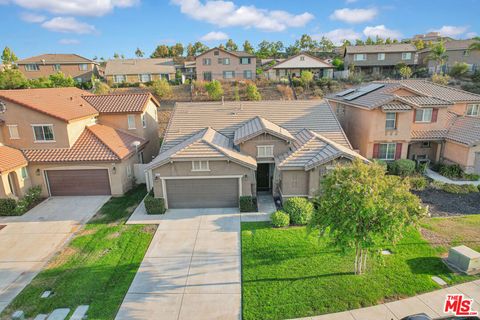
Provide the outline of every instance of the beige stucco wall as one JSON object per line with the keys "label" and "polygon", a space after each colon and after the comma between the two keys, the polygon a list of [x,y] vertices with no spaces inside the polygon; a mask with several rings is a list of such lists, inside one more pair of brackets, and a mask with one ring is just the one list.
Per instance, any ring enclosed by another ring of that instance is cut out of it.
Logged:
{"label": "beige stucco wall", "polygon": [[257,158],[257,146],[273,145],[273,152],[274,156],[280,155],[288,151],[289,151],[290,146],[288,142],[275,136],[268,134],[264,133],[257,136],[239,145],[240,152],[251,156],[259,161],[265,160],[266,161],[272,161],[273,163],[273,158]]}
{"label": "beige stucco wall", "polygon": [[[223,80],[235,80],[244,79],[244,71],[249,69],[252,73],[252,80],[254,80],[256,76],[256,58],[251,56],[250,64],[240,64],[240,58],[236,56],[218,49],[219,55],[213,55],[216,50],[212,50],[196,57],[196,70],[197,80],[204,80],[203,76],[204,72],[212,72],[212,79]],[[223,79],[223,71],[235,71],[235,78],[231,79]],[[230,58],[230,65],[219,64],[218,61],[219,58]],[[211,65],[203,65],[203,58],[211,58]]]}
{"label": "beige stucco wall", "polygon": [[[480,153],[480,146],[475,146],[470,148],[464,145],[452,142],[453,141],[446,141],[444,150],[443,157],[446,162],[450,162],[459,164],[465,172],[470,173],[475,172],[475,161],[476,153]],[[479,171],[475,173],[480,173]]]}
{"label": "beige stucco wall", "polygon": [[[125,79],[126,77],[125,83],[139,83],[140,81],[139,74],[129,74],[125,75]],[[114,81],[114,75],[106,75],[105,77],[108,84],[113,85],[111,84],[115,84]],[[162,78],[162,75],[157,73],[150,73],[152,81],[158,80]],[[170,72],[172,73],[166,73],[168,76],[168,80],[174,80],[176,75],[175,76],[175,72]]]}
{"label": "beige stucco wall", "polygon": [[430,143],[430,147],[422,147],[422,143],[418,142],[414,142],[416,143],[411,143],[409,146],[409,152],[408,157],[412,160],[414,155],[420,156],[422,155],[426,155],[430,160],[435,162],[439,161],[441,147],[441,143],[432,142]]}
{"label": "beige stucco wall", "polygon": [[4,172],[0,175],[0,198],[7,198],[5,197],[13,198],[17,198],[11,191],[9,186],[8,177],[9,173],[14,172],[15,177],[17,186],[18,186],[19,190],[18,198],[22,198],[30,187],[32,186],[32,180],[29,174],[26,180],[22,178],[21,167],[15,169]]}
{"label": "beige stucco wall", "polygon": [[[91,80],[92,74],[98,74],[97,67],[94,63],[87,63],[87,70],[80,70],[79,64],[61,64],[60,72],[61,72],[67,76],[72,76],[72,78],[81,78],[83,82]],[[29,79],[34,79],[42,77],[48,77],[49,75],[56,74],[58,71],[54,69],[54,65],[52,64],[42,65],[44,64],[38,63],[39,71],[27,71],[25,65],[20,65],[18,69]]]}

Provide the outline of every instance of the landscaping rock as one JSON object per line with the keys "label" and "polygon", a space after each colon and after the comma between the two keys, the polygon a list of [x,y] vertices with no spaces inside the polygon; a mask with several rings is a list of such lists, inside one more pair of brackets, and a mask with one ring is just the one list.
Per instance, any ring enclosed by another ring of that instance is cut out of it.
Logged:
{"label": "landscaping rock", "polygon": [[69,313],[70,313],[70,309],[68,308],[61,308],[59,309],[55,309],[50,315],[47,319],[48,320],[62,320],[66,319]]}
{"label": "landscaping rock", "polygon": [[86,319],[86,314],[89,308],[89,306],[87,305],[80,305],[82,306],[78,306],[71,317],[70,320],[81,320]]}
{"label": "landscaping rock", "polygon": [[11,319],[14,320],[23,320],[25,319],[24,312],[22,310],[18,310],[16,311],[12,314],[12,315]]}
{"label": "landscaping rock", "polygon": [[442,286],[442,287],[447,285],[447,283],[442,279],[436,276],[432,276],[432,280],[441,286]]}
{"label": "landscaping rock", "polygon": [[382,250],[381,253],[383,255],[391,255],[392,253],[390,250],[386,249],[384,250]]}
{"label": "landscaping rock", "polygon": [[49,315],[44,314],[40,314],[38,315],[33,319],[36,320],[43,320],[47,319],[47,316]]}
{"label": "landscaping rock", "polygon": [[44,291],[41,296],[41,298],[47,298],[51,296],[53,292],[51,291]]}

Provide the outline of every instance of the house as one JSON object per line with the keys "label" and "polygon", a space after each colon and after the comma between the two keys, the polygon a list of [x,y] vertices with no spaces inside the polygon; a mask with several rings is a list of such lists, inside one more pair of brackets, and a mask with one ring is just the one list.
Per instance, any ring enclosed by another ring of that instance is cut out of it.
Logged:
{"label": "house", "polygon": [[371,83],[326,96],[354,148],[364,157],[389,161],[406,158],[427,163],[440,162],[457,163],[467,172],[480,173],[480,95],[437,84],[424,80],[391,80]]}
{"label": "house", "polygon": [[[462,62],[467,64],[470,72],[474,72],[480,68],[480,50],[468,50],[471,44],[475,43],[475,40],[471,39],[472,40],[452,40],[444,42],[444,44],[448,58],[446,63],[443,67],[442,71],[448,73],[453,65],[457,62]],[[431,74],[436,72],[438,68],[438,62],[432,60],[428,61],[426,59],[432,48],[427,47],[419,52],[419,58],[420,62],[424,64],[428,69]]]}
{"label": "house", "polygon": [[91,80],[92,75],[99,76],[99,63],[76,54],[43,54],[41,55],[20,60],[16,62],[19,70],[24,74],[27,79],[36,79],[42,77],[46,77],[61,72],[67,76],[70,76],[78,82],[85,82]]}
{"label": "house", "polygon": [[50,88],[42,89],[0,90],[0,197],[8,197],[21,198],[29,187],[38,185],[42,186],[43,196],[70,195],[121,195],[133,185],[134,177],[134,164],[149,162],[153,155],[158,154],[159,143],[156,118],[158,103],[149,93],[108,95],[93,95],[88,92],[75,88]]}
{"label": "house", "polygon": [[196,76],[197,80],[207,81],[216,80],[226,81],[243,80],[255,80],[256,74],[256,56],[243,51],[229,51],[219,48],[212,48],[195,57],[196,65]]}
{"label": "house", "polygon": [[449,41],[454,39],[450,37],[448,37],[442,36],[440,32],[429,32],[425,34],[418,34],[414,36],[414,37],[409,40],[414,41],[416,41],[421,40],[427,43],[434,42],[438,42],[443,40],[447,40]]}
{"label": "house", "polygon": [[181,74],[182,76],[182,84],[186,79],[193,80],[196,78],[196,66],[195,57],[177,57],[173,59],[175,63],[176,72]]}
{"label": "house", "polygon": [[355,158],[365,159],[353,151],[347,138],[330,107],[323,101],[264,101],[260,102],[198,103],[177,103],[170,121],[159,155],[148,165],[146,173],[148,187],[153,189],[156,198],[164,198],[167,208],[230,207],[237,207],[240,196],[254,196],[259,192],[267,192],[283,199],[296,196],[305,197],[312,197],[316,195],[323,175],[337,162],[350,161]]}
{"label": "house", "polygon": [[315,79],[324,78],[333,78],[333,74],[334,66],[326,61],[316,57],[307,53],[300,53],[277,63],[274,65],[267,68],[265,72],[266,78],[270,80],[279,80],[288,77],[300,77],[301,71],[309,71],[313,73]]}
{"label": "house", "polygon": [[153,81],[159,79],[174,80],[176,71],[174,60],[171,58],[153,58],[151,59],[115,59],[107,61],[105,71],[105,77],[108,83],[112,84],[131,83],[144,83]]}
{"label": "house", "polygon": [[394,73],[396,65],[402,63],[411,66],[416,66],[419,62],[417,52],[415,45],[406,43],[401,43],[399,44],[369,45],[351,46],[345,47],[344,54],[343,52],[345,69],[355,68],[355,70],[366,74],[381,74],[386,75]]}

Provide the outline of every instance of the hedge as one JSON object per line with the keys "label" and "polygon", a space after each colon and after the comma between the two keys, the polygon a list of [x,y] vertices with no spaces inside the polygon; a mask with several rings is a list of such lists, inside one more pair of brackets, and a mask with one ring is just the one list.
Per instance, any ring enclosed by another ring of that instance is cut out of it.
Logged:
{"label": "hedge", "polygon": [[145,196],[144,203],[145,207],[148,214],[163,214],[166,212],[165,203],[163,198],[155,198],[152,191],[151,192],[150,191],[146,197]]}
{"label": "hedge", "polygon": [[240,212],[256,212],[257,210],[257,200],[255,197],[251,196],[241,196],[239,199],[239,204]]}
{"label": "hedge", "polygon": [[294,225],[305,225],[309,223],[313,214],[314,208],[313,204],[305,198],[293,197],[286,200],[283,204],[283,208],[285,212],[289,215],[290,219],[290,223]]}
{"label": "hedge", "polygon": [[16,201],[13,199],[8,198],[4,199],[0,199],[0,216],[5,216],[16,215],[15,208],[16,210],[17,205]]}

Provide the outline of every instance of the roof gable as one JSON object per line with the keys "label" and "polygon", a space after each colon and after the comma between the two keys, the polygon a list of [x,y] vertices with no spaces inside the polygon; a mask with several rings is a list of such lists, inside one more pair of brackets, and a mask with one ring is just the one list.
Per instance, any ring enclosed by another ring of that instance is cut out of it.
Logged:
{"label": "roof gable", "polygon": [[26,166],[28,164],[27,160],[21,151],[7,146],[0,145],[0,173],[6,172],[22,166]]}
{"label": "roof gable", "polygon": [[71,64],[86,63],[90,63],[99,64],[94,61],[81,56],[77,54],[44,54],[35,56],[23,59],[15,62],[20,65],[32,63],[43,64]]}
{"label": "roof gable", "polygon": [[86,95],[82,97],[100,113],[140,113],[145,111],[149,101],[153,101],[158,107],[160,106],[159,102],[148,92],[144,92],[140,93],[127,93],[115,94],[93,95]]}
{"label": "roof gable", "polygon": [[298,54],[278,63],[270,68],[273,69],[290,68],[334,68],[334,66],[321,59],[306,53],[300,53]]}
{"label": "roof gable", "polygon": [[346,54],[365,53],[399,52],[416,52],[417,50],[415,46],[416,45],[404,43],[398,43],[400,44],[395,44],[373,45],[346,46],[345,51]]}
{"label": "roof gable", "polygon": [[196,58],[200,57],[215,50],[220,51],[227,54],[237,57],[255,57],[255,55],[244,51],[229,51],[221,48],[215,47],[214,47],[196,56]]}
{"label": "roof gable", "polygon": [[234,144],[239,144],[255,137],[263,133],[267,133],[274,136],[287,141],[294,141],[295,139],[289,131],[260,116],[256,116],[256,117],[248,121],[242,126],[237,129],[234,133]]}
{"label": "roof gable", "polygon": [[107,61],[105,69],[105,75],[123,74],[132,75],[140,74],[169,73],[167,74],[175,73],[175,64],[173,58],[152,58],[150,59],[115,59]]}

